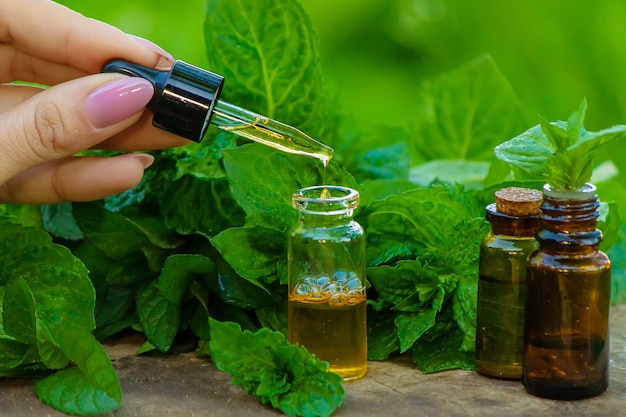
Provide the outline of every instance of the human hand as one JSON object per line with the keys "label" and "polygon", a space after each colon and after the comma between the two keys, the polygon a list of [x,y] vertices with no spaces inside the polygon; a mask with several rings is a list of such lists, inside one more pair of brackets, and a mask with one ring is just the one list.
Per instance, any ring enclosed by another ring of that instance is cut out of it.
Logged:
{"label": "human hand", "polygon": [[[100,67],[111,58],[123,58],[152,68],[169,67],[173,61],[169,54],[147,41],[130,36],[111,26],[85,17],[54,2],[45,0],[0,0],[0,84],[0,107],[0,203],[48,203],[95,200],[133,187],[142,179],[144,169],[154,161],[152,155],[132,153],[108,158],[73,156],[86,149],[104,149],[126,151],[163,148],[188,143],[151,125],[151,113],[142,111],[154,93],[152,85],[144,79],[127,77],[117,74],[99,74]],[[18,80],[50,86],[50,88],[10,84]]]}

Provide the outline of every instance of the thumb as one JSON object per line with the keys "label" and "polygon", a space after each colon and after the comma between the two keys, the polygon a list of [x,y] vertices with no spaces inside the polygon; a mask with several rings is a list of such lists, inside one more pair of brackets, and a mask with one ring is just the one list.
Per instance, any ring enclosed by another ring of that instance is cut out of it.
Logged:
{"label": "thumb", "polygon": [[154,90],[150,81],[136,77],[131,78],[116,74],[97,74],[69,81],[52,87],[36,94],[8,111],[0,113],[0,185],[21,171],[40,164],[72,155],[94,146],[135,123],[139,118],[144,108],[153,96]]}

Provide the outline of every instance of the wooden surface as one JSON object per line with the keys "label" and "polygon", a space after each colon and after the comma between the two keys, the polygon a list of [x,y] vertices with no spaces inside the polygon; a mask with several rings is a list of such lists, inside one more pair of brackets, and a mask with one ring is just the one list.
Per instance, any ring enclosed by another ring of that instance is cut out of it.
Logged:
{"label": "wooden surface", "polygon": [[[541,417],[580,416],[591,417],[626,416],[626,305],[620,305],[611,310],[611,355],[610,386],[606,393],[598,397],[580,401],[568,402],[539,399],[528,395],[519,382],[485,378],[473,372],[461,371],[450,371],[427,375],[418,372],[409,358],[403,357],[383,362],[370,362],[367,377],[344,385],[347,393],[343,405],[332,417],[405,416],[422,416],[427,417],[450,416],[510,417],[517,416]],[[229,384],[230,376],[218,371],[209,361],[197,359],[193,354],[182,354],[163,357],[138,357],[133,354],[143,341],[137,336],[106,344],[106,348],[114,362],[123,387],[124,405],[115,412],[106,414],[107,417],[168,416],[174,417],[261,416],[281,416],[281,412],[260,404],[256,398]],[[42,404],[33,394],[33,380],[0,380],[0,416],[22,417],[57,417],[65,415]]]}

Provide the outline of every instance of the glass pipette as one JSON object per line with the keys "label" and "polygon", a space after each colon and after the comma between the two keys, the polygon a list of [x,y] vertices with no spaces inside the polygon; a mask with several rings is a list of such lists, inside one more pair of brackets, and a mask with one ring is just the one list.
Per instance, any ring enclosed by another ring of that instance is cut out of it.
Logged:
{"label": "glass pipette", "polygon": [[314,157],[321,160],[326,165],[333,155],[333,149],[315,140],[296,128],[223,101],[219,99],[224,79],[219,75],[177,60],[169,71],[160,71],[120,59],[115,59],[106,63],[102,68],[102,72],[116,72],[131,76],[141,77],[153,83],[156,92],[147,107],[154,112],[153,125],[178,135],[197,142],[201,141],[210,123],[221,129],[286,152]]}

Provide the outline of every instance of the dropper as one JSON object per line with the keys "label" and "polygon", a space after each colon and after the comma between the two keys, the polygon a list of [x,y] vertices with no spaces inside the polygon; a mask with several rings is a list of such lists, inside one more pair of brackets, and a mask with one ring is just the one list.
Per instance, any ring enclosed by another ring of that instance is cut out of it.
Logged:
{"label": "dropper", "polygon": [[333,149],[315,140],[296,128],[272,119],[220,100],[224,77],[181,61],[176,61],[170,70],[162,71],[146,67],[121,59],[115,59],[106,63],[102,68],[102,72],[116,72],[131,76],[144,78],[153,83],[155,90],[155,94],[147,106],[154,113],[153,125],[182,137],[200,143],[211,123],[219,128],[285,152],[310,156],[319,159],[326,165],[333,155]]}

